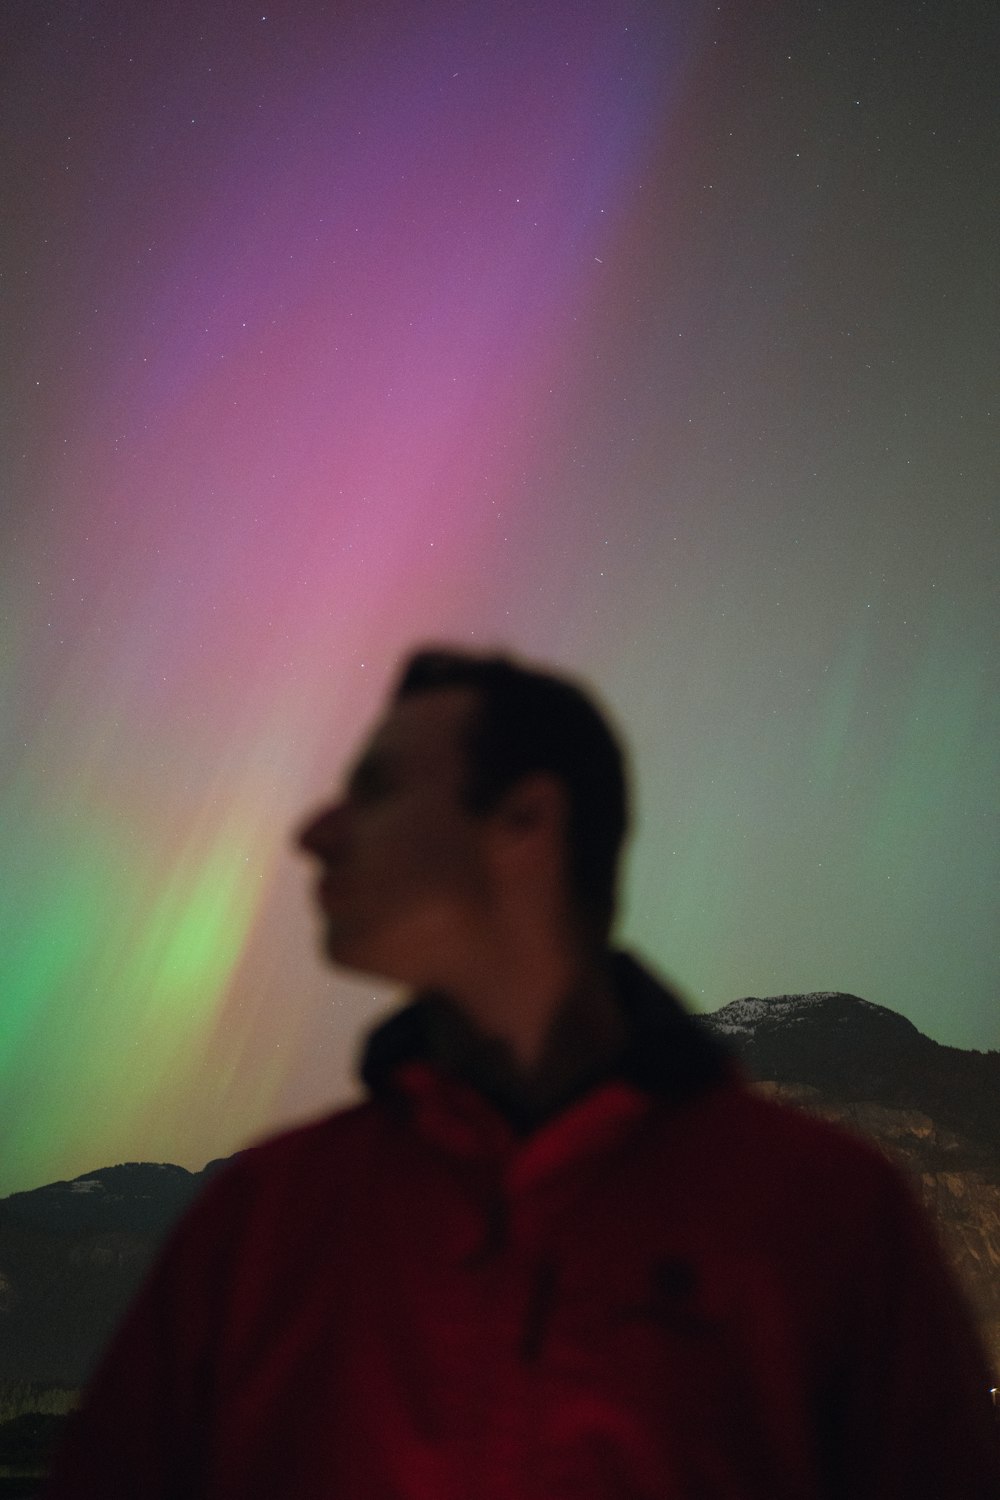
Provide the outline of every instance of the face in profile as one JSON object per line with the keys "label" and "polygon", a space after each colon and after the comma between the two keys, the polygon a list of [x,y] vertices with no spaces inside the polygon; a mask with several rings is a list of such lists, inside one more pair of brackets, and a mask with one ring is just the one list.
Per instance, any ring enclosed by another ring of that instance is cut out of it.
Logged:
{"label": "face in profile", "polygon": [[330,959],[343,967],[421,986],[442,984],[473,937],[490,901],[484,820],[464,810],[461,797],[466,775],[464,737],[476,700],[472,689],[447,688],[416,695],[392,704],[349,772],[342,797],[311,820],[299,835],[300,846],[320,863],[317,897],[324,925],[324,946]]}

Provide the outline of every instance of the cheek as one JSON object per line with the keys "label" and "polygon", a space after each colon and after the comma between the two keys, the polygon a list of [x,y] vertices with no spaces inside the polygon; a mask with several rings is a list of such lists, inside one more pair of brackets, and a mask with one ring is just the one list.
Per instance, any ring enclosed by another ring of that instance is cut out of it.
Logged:
{"label": "cheek", "polygon": [[420,828],[419,835],[387,851],[385,862],[387,896],[398,896],[415,904],[450,909],[480,904],[486,891],[485,871],[478,850],[461,829],[455,830],[440,821],[436,826]]}
{"label": "cheek", "polygon": [[443,887],[474,893],[483,883],[485,872],[484,858],[478,843],[465,824],[455,825],[442,817],[424,831],[421,862],[428,876]]}

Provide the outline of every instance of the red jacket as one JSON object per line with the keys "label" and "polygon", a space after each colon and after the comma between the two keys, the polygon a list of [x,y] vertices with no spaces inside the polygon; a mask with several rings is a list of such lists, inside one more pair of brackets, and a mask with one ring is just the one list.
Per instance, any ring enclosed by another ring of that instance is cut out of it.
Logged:
{"label": "red jacket", "polygon": [[214,1181],[174,1236],[98,1373],[47,1492],[51,1500],[618,1500],[977,1500],[1000,1495],[986,1374],[967,1320],[926,1223],[900,1178],[872,1148],[753,1094],[702,1031],[640,967],[620,954],[614,962],[634,1041],[614,1072],[529,1134],[521,1136],[483,1095],[428,1061],[419,1000],[374,1034],[365,1070],[373,1099],[244,1153]]}

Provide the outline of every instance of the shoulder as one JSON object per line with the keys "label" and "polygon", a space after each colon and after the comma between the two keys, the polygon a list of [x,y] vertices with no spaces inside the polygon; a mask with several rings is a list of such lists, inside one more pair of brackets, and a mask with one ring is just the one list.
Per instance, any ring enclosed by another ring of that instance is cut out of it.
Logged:
{"label": "shoulder", "polygon": [[342,1207],[350,1184],[365,1176],[375,1156],[380,1155],[384,1126],[380,1111],[370,1103],[360,1103],[264,1139],[238,1152],[214,1172],[173,1235],[174,1249],[183,1251],[185,1245],[240,1243],[258,1234],[268,1236],[277,1227],[298,1220],[315,1224],[335,1216]]}
{"label": "shoulder", "polygon": [[382,1122],[382,1112],[369,1099],[334,1111],[308,1122],[266,1137],[244,1149],[233,1160],[232,1169],[250,1177],[284,1176],[310,1170],[319,1164],[328,1170],[340,1162],[349,1161],[354,1153],[363,1149],[366,1142],[379,1133]]}
{"label": "shoulder", "polygon": [[775,1097],[739,1076],[731,1076],[723,1085],[709,1091],[694,1110],[690,1128],[703,1153],[716,1161],[729,1189],[739,1198],[755,1201],[760,1210],[781,1220],[791,1215],[820,1220],[833,1216],[845,1223],[868,1223],[887,1217],[910,1219],[917,1206],[914,1191],[901,1169],[871,1142],[840,1126]]}
{"label": "shoulder", "polygon": [[856,1330],[890,1304],[914,1307],[931,1303],[962,1320],[935,1227],[918,1201],[916,1185],[874,1145],[838,1126],[764,1094],[758,1087],[734,1081],[712,1091],[692,1113],[685,1191],[691,1215],[711,1225],[713,1238],[722,1248],[737,1246],[740,1260],[771,1266],[804,1318],[830,1327],[839,1322]]}
{"label": "shoulder", "polygon": [[885,1155],[868,1139],[809,1110],[805,1106],[777,1095],[769,1085],[756,1083],[737,1072],[718,1093],[720,1107],[745,1134],[748,1143],[781,1150],[791,1159],[828,1164],[831,1170],[872,1171],[892,1170]]}

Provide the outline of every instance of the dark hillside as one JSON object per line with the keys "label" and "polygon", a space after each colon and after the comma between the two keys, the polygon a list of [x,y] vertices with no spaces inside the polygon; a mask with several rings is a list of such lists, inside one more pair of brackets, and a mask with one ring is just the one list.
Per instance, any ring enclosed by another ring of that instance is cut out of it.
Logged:
{"label": "dark hillside", "polygon": [[810,1086],[845,1103],[876,1103],[886,1108],[919,1112],[931,1118],[940,1131],[962,1138],[964,1162],[1000,1184],[1000,1053],[968,1051],[939,1044],[921,1033],[909,1020],[887,1009],[846,993],[740,999],[704,1018],[714,1032],[723,1037],[756,1079]]}

